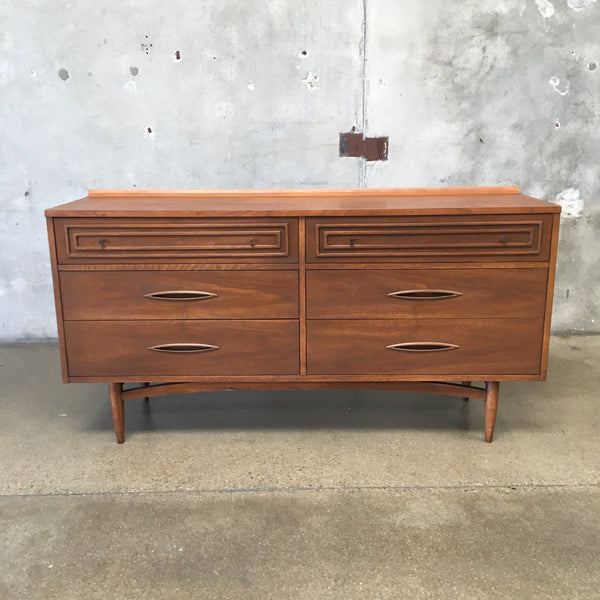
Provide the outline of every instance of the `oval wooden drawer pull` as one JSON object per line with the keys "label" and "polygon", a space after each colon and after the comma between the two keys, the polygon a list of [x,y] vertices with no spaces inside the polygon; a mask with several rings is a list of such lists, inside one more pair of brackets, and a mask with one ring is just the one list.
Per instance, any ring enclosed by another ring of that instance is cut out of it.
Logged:
{"label": "oval wooden drawer pull", "polygon": [[423,352],[442,351],[458,349],[458,345],[439,342],[406,342],[404,343],[400,343],[389,345],[388,344],[387,349],[396,351],[413,352]]}
{"label": "oval wooden drawer pull", "polygon": [[178,301],[200,300],[204,300],[216,297],[219,294],[201,291],[177,290],[172,290],[170,291],[164,291],[145,294],[144,297],[157,300]]}
{"label": "oval wooden drawer pull", "polygon": [[399,299],[420,300],[428,300],[443,299],[462,296],[462,292],[448,290],[430,289],[419,289],[415,290],[405,290],[389,293],[388,296]]}
{"label": "oval wooden drawer pull", "polygon": [[165,344],[148,347],[147,350],[155,351],[159,352],[180,353],[208,352],[217,350],[220,348],[214,345],[195,343],[172,343],[168,344]]}

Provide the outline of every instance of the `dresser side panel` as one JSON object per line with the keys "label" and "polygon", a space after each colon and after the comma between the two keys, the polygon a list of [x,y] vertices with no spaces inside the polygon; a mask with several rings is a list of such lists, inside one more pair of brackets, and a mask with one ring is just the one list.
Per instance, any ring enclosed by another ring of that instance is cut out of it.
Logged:
{"label": "dresser side panel", "polygon": [[554,292],[556,266],[560,219],[560,213],[553,214],[552,231],[552,236],[550,256],[550,261],[548,269],[548,278],[545,309],[544,328],[542,346],[541,371],[540,380],[546,380],[549,354],[549,346],[551,331],[551,322]]}
{"label": "dresser side panel", "polygon": [[60,280],[58,265],[54,220],[51,216],[46,218],[48,235],[50,259],[51,265],[55,306],[57,321],[57,327],[60,353],[61,369],[63,382],[68,383],[70,379],[69,378],[67,354],[65,339],[63,311]]}

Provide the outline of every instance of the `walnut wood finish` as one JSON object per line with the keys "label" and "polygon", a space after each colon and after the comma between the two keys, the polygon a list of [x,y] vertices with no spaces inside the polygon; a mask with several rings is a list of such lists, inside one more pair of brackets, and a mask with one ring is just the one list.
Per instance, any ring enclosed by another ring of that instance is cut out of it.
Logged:
{"label": "walnut wood finish", "polygon": [[124,399],[122,393],[123,383],[109,383],[109,394],[112,412],[114,428],[118,443],[124,443]]}
{"label": "walnut wood finish", "polygon": [[[218,321],[213,320],[195,321],[162,320],[156,321],[65,321],[66,340],[70,352],[69,375],[82,377],[94,375],[113,378],[118,381],[127,381],[130,376],[145,376],[152,375],[162,377],[196,375],[290,375],[299,373],[299,320],[240,320]],[[148,349],[169,344],[202,344],[216,346],[218,350],[207,352],[157,352]]]}
{"label": "walnut wood finish", "polygon": [[[64,381],[108,381],[117,441],[124,441],[123,399],[218,389],[395,389],[485,399],[485,441],[492,439],[498,401],[499,380],[544,380],[546,373],[560,207],[523,195],[514,187],[347,190],[127,191],[92,190],[87,198],[46,210]],[[138,388],[123,390],[123,383],[138,382]],[[486,389],[469,385],[471,381],[485,381]]]}
{"label": "walnut wood finish", "polygon": [[[258,390],[320,389],[324,389],[323,384],[302,382],[295,384],[272,382],[273,383],[264,382],[240,384],[210,383],[187,383],[162,383],[148,387],[144,384],[140,386],[124,390],[122,394],[124,400],[178,394],[203,392],[208,391]],[[418,393],[439,394],[462,397],[466,392],[471,398],[480,399],[486,399],[486,389],[475,386],[446,382],[400,382],[358,383],[334,382],[327,385],[325,389],[339,389],[354,390],[358,389],[371,390],[406,391]]]}
{"label": "walnut wood finish", "polygon": [[[469,379],[477,381],[497,380],[502,381],[540,381],[540,373],[531,375],[524,374],[468,373],[463,372],[450,374],[444,373],[434,373],[426,375],[405,374],[355,375],[279,375],[193,375],[179,376],[175,375],[167,377],[158,375],[128,375],[124,383],[139,383],[145,381],[152,383],[174,382],[181,383],[231,384],[239,386],[247,384],[270,384],[277,383],[288,384],[294,389],[303,389],[302,384],[307,383],[307,389],[313,389],[316,384],[320,385],[320,389],[328,389],[333,383],[346,382],[350,384],[423,382],[440,381],[456,381]],[[69,376],[69,383],[108,383],[115,380],[115,376]]]}
{"label": "walnut wood finish", "polygon": [[170,263],[150,263],[92,264],[58,264],[58,272],[78,272],[133,271],[227,271],[267,271],[298,270],[298,265],[294,264],[278,263],[210,263],[181,263],[174,262]]}
{"label": "walnut wood finish", "polygon": [[551,329],[551,322],[554,288],[557,254],[559,235],[560,214],[553,214],[553,224],[550,262],[548,266],[548,282],[546,294],[546,300],[544,326],[544,336],[542,344],[541,377],[545,381],[547,374],[549,347]]}
{"label": "walnut wood finish", "polygon": [[[309,320],[307,324],[308,340],[307,373],[311,375],[352,375],[369,374],[392,375],[396,373],[410,374],[430,379],[434,374],[462,375],[468,365],[469,372],[482,375],[469,379],[484,380],[483,374],[538,374],[540,367],[540,349],[542,341],[543,321],[530,319],[466,319],[340,320]],[[399,352],[390,350],[389,346],[404,343],[429,344],[432,351]],[[440,351],[432,347],[438,344],[458,346]]]}
{"label": "walnut wood finish", "polygon": [[[445,319],[452,318],[541,318],[544,312],[548,271],[544,267],[535,269],[489,269],[483,275],[481,269],[417,270],[339,271],[333,276],[329,270],[307,272],[307,315],[309,319],[333,319],[342,316],[346,319],[435,318]],[[403,290],[416,292],[413,296],[400,297],[389,295]],[[446,297],[427,292],[428,291],[446,291]],[[452,292],[458,295],[447,295]]]}
{"label": "walnut wood finish", "polygon": [[130,197],[153,198],[217,198],[221,200],[225,198],[240,198],[244,199],[248,197],[260,199],[264,197],[275,198],[307,198],[317,196],[321,198],[336,197],[348,198],[378,196],[453,196],[507,194],[520,194],[519,186],[484,186],[470,187],[429,187],[407,188],[334,188],[308,189],[247,189],[193,190],[185,189],[175,190],[153,189],[148,190],[134,189],[127,190],[115,189],[93,189],[88,192],[88,198],[125,198]]}
{"label": "walnut wood finish", "polygon": [[239,263],[266,262],[279,262],[294,263],[298,261],[298,236],[296,219],[160,219],[99,219],[76,218],[55,220],[58,260],[62,264],[75,263],[166,262],[235,262]]}
{"label": "walnut wood finish", "polygon": [[57,328],[61,361],[62,378],[65,383],[69,382],[68,363],[64,331],[64,319],[62,301],[62,296],[60,284],[54,227],[53,222],[51,218],[46,218],[49,243],[50,260],[51,264],[54,296],[57,321]]}
{"label": "walnut wood finish", "polygon": [[[462,381],[462,385],[465,386],[469,386],[471,385],[471,381]],[[469,396],[463,396],[463,400],[466,401],[468,401],[469,400]]]}
{"label": "walnut wood finish", "polygon": [[92,190],[88,197],[48,209],[45,216],[58,217],[260,217],[336,216],[409,215],[524,214],[560,212],[561,207],[521,194],[516,186],[488,188],[435,188],[340,190],[239,190],[235,191],[195,190],[167,191],[163,190]]}
{"label": "walnut wood finish", "polygon": [[307,220],[307,261],[360,262],[461,262],[465,260],[498,261],[507,260],[548,261],[550,252],[552,221],[551,215],[518,215],[494,216],[482,215],[475,218],[471,216],[435,217],[416,216],[400,218],[371,217],[349,220],[340,218],[312,218]]}
{"label": "walnut wood finish", "polygon": [[[208,319],[257,319],[298,318],[299,306],[298,271],[292,271],[184,271],[110,271],[106,272],[60,272],[60,280],[64,301],[63,311],[65,320]],[[151,293],[176,291],[203,292],[213,296],[169,300],[169,293],[163,299],[146,297]]]}
{"label": "walnut wood finish", "polygon": [[306,240],[305,229],[306,225],[305,218],[299,218],[299,237],[300,241],[299,254],[299,300],[300,322],[300,374],[305,376],[307,372],[306,363],[307,358],[306,335],[306,305],[307,301],[306,296]]}
{"label": "walnut wood finish", "polygon": [[493,438],[495,424],[497,412],[499,395],[499,382],[495,381],[486,381],[486,394],[484,410],[485,428],[485,440],[487,443],[491,443]]}

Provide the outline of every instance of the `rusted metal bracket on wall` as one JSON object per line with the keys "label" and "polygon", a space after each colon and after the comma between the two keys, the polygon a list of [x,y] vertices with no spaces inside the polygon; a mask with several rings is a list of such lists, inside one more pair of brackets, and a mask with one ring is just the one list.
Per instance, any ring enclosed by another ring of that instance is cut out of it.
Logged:
{"label": "rusted metal bracket on wall", "polygon": [[388,151],[389,137],[363,137],[362,133],[347,132],[349,133],[340,133],[340,157],[363,157],[368,161],[388,161]]}

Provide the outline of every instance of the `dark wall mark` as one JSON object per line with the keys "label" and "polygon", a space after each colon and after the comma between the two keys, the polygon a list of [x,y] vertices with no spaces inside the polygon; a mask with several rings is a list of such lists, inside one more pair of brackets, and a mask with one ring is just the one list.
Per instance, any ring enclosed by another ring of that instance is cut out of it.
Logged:
{"label": "dark wall mark", "polygon": [[363,139],[363,134],[350,132],[348,133],[340,133],[340,157],[364,157],[367,161],[388,160],[388,155],[389,137],[367,137]]}
{"label": "dark wall mark", "polygon": [[596,70],[597,66],[598,66],[596,62],[590,62],[588,66],[589,70],[592,71]]}
{"label": "dark wall mark", "polygon": [[[141,50],[145,52],[148,56],[149,55],[151,48],[152,50],[153,44],[149,41],[145,41],[147,42],[141,42]],[[145,34],[145,39],[148,40],[149,36]]]}
{"label": "dark wall mark", "polygon": [[61,68],[58,72],[58,74],[61,79],[61,80],[66,81],[70,76],[68,70],[64,68]]}
{"label": "dark wall mark", "polygon": [[181,54],[179,50],[176,50],[175,53],[175,58],[176,60],[180,60],[181,58]]}
{"label": "dark wall mark", "polygon": [[147,127],[147,131],[149,135],[150,134],[152,133],[152,129],[151,127]]}
{"label": "dark wall mark", "polygon": [[135,66],[131,66],[130,69],[130,73],[134,76],[138,75],[139,71],[139,69]]}

